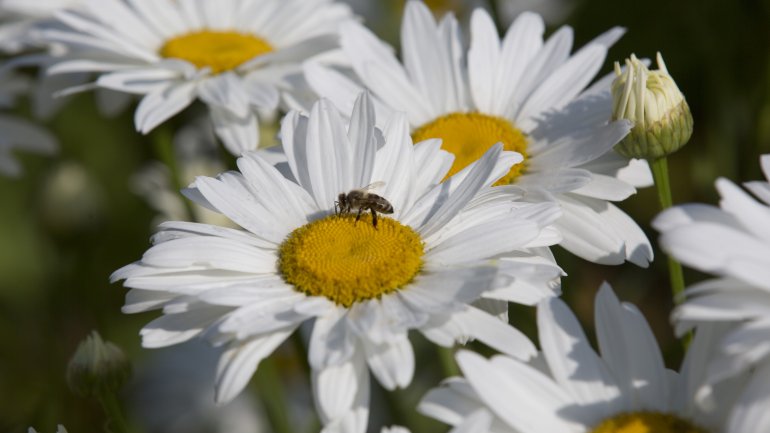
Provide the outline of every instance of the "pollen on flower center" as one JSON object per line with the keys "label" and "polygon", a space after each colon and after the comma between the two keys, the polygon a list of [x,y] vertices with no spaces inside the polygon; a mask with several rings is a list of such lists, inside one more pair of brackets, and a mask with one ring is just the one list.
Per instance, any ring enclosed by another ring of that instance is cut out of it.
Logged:
{"label": "pollen on flower center", "polygon": [[438,118],[414,131],[412,138],[415,143],[432,138],[441,138],[443,143],[441,148],[455,155],[454,163],[446,177],[453,175],[481,157],[490,147],[499,142],[503,142],[504,150],[520,152],[526,159],[521,163],[513,166],[507,175],[498,181],[495,185],[512,184],[523,171],[526,165],[527,137],[508,120],[501,118],[473,112],[474,113],[452,113]]}
{"label": "pollen on flower center", "polygon": [[655,412],[636,412],[621,414],[605,420],[591,431],[591,433],[707,433],[706,431],[694,425],[690,422],[670,414]]}
{"label": "pollen on flower center", "polygon": [[175,37],[167,41],[159,51],[160,55],[167,58],[175,58],[185,60],[200,68],[209,67],[215,74],[235,69],[242,64],[258,56],[273,51],[273,47],[265,40],[255,35],[230,31],[216,31],[204,30]]}
{"label": "pollen on flower center", "polygon": [[356,223],[354,215],[335,215],[311,223],[294,230],[279,248],[279,269],[284,279],[299,291],[312,296],[324,296],[337,304],[349,307],[358,302],[379,297],[398,290],[413,280],[422,267],[423,245],[421,238],[415,231],[391,218],[379,218],[377,228],[372,225],[371,215],[365,215]]}

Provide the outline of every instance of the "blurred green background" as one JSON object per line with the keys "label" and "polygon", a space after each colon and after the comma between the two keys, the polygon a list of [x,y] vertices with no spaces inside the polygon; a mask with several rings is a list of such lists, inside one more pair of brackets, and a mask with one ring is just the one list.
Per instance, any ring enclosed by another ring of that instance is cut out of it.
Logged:
{"label": "blurred green background", "polygon": [[[124,315],[120,311],[125,290],[120,284],[111,285],[107,278],[116,269],[139,258],[147,248],[155,212],[129,187],[129,178],[155,157],[150,138],[135,133],[130,112],[110,120],[100,117],[91,94],[77,96],[47,125],[61,140],[61,153],[52,159],[20,154],[26,173],[19,179],[0,178],[0,427],[1,432],[25,432],[30,425],[42,432],[53,432],[57,423],[65,424],[70,433],[103,431],[104,418],[95,402],[73,396],[65,384],[65,368],[79,341],[93,329],[122,347],[137,364],[153,355],[140,347],[139,329],[156,314]],[[656,0],[641,2],[551,0],[527,4],[550,9],[549,33],[562,24],[574,26],[577,47],[614,25],[625,26],[629,31],[611,51],[602,73],[610,73],[612,61],[623,59],[632,53],[650,58],[661,50],[669,70],[688,99],[696,124],[690,145],[670,159],[674,202],[718,202],[712,183],[719,175],[737,181],[761,179],[758,156],[770,150],[770,1]],[[683,355],[667,319],[672,307],[664,257],[656,248],[656,259],[649,270],[629,265],[613,267],[597,266],[557,250],[558,261],[570,276],[563,279],[564,296],[580,316],[588,331],[592,329],[594,294],[602,281],[609,281],[622,299],[637,304],[651,323],[664,350],[669,367],[676,368]],[[440,380],[433,348],[416,337],[418,368],[412,387],[391,395],[375,389],[371,430],[378,431],[381,425],[403,423],[422,433],[446,431],[447,427],[413,412],[421,395]],[[281,379],[288,386],[287,397],[298,402],[291,412],[305,418],[312,415],[308,384],[290,346],[278,352]],[[391,43],[397,39],[400,1],[357,1],[354,6],[367,16],[369,24]],[[648,224],[658,211],[656,194],[649,187],[621,204],[655,242],[656,236]],[[510,321],[534,337],[534,311],[514,306]],[[465,1],[428,2],[438,9],[451,7],[466,18]],[[293,417],[295,432],[313,431],[315,423]],[[497,7],[501,14],[517,5],[515,1],[500,1]],[[685,270],[688,284],[705,277],[690,270]],[[258,394],[280,397],[270,389]],[[18,112],[30,112],[24,105]]]}

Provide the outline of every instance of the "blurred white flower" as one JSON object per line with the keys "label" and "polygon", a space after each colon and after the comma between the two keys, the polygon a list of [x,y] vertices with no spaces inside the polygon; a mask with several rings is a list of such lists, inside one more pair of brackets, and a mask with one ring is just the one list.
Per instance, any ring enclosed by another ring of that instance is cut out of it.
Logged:
{"label": "blurred white flower", "polygon": [[516,165],[498,184],[512,184],[522,189],[528,201],[558,201],[564,213],[556,225],[564,237],[560,245],[581,257],[601,264],[619,264],[627,260],[646,267],[654,255],[649,242],[637,223],[611,202],[624,200],[636,192],[635,186],[651,185],[651,176],[646,162],[629,160],[615,153],[613,148],[632,128],[628,121],[609,122],[612,106],[610,87],[613,75],[605,77],[588,87],[601,67],[608,49],[625,31],[613,27],[570,56],[574,32],[567,26],[558,30],[546,41],[542,40],[545,26],[541,16],[530,13],[520,15],[501,40],[488,12],[477,8],[471,19],[471,43],[467,53],[462,44],[457,21],[451,13],[438,23],[425,5],[417,1],[408,1],[402,26],[402,62],[394,57],[394,50],[357,22],[342,25],[340,43],[361,82],[331,67],[307,61],[305,69],[307,81],[318,94],[334,101],[343,113],[349,112],[358,93],[366,86],[373,92],[378,119],[383,125],[396,112],[406,112],[415,143],[428,138],[442,138],[442,147],[456,156],[450,175],[464,168],[497,142],[503,142],[504,149],[519,152],[526,160]]}
{"label": "blurred white flower", "polygon": [[248,393],[242,394],[226,405],[215,405],[214,392],[211,384],[214,379],[214,370],[221,351],[198,341],[192,341],[187,343],[156,352],[136,365],[135,378],[127,393],[128,411],[146,433],[266,433],[270,431],[265,415],[258,400]]}
{"label": "blurred white flower", "polygon": [[[0,175],[15,177],[19,176],[23,171],[19,161],[15,158],[13,153],[18,150],[46,155],[50,155],[56,152],[58,145],[56,138],[41,126],[33,122],[16,115],[0,113]],[[29,88],[28,81],[23,77],[8,73],[0,75],[0,109],[13,107],[17,97]]]}
{"label": "blurred white flower", "polygon": [[50,29],[43,32],[48,42],[64,44],[68,49],[67,59],[49,69],[50,73],[94,72],[100,75],[93,86],[143,96],[135,114],[136,129],[143,133],[147,133],[198,99],[208,106],[217,134],[231,153],[238,155],[259,145],[258,110],[271,111],[277,109],[283,77],[300,68],[300,62],[335,47],[337,26],[351,17],[348,6],[329,0],[177,0],[87,0],[82,11],[65,11],[57,15],[66,29]]}
{"label": "blurred white flower", "polygon": [[[449,379],[443,387],[430,391],[419,406],[422,412],[452,425],[464,425],[467,432],[530,433],[617,433],[640,432],[669,433],[766,433],[770,418],[767,408],[768,398],[750,391],[769,387],[770,367],[752,377],[744,377],[722,382],[713,392],[714,405],[706,409],[699,404],[695,394],[705,379],[705,365],[713,354],[719,329],[707,327],[696,335],[679,373],[666,369],[660,350],[645,319],[633,305],[619,302],[609,286],[604,284],[595,298],[595,326],[601,355],[593,350],[577,319],[564,302],[556,298],[543,301],[538,308],[538,327],[543,359],[527,364],[503,355],[487,359],[477,354],[465,351],[459,353],[456,358],[465,378]],[[757,381],[744,388],[747,380]]]}
{"label": "blurred white flower", "polygon": [[[716,383],[725,378],[750,369],[760,363],[770,364],[770,182],[755,181],[744,184],[756,199],[729,180],[722,178],[715,182],[721,198],[719,207],[697,203],[677,206],[661,213],[652,223],[661,233],[660,241],[662,248],[683,264],[719,277],[689,286],[685,293],[686,300],[672,313],[677,332],[680,336],[694,327],[709,323],[723,323],[731,325],[730,330],[721,342],[721,352],[708,367],[710,383]],[[770,154],[761,156],[761,165],[766,179],[770,181]],[[770,399],[770,386],[765,391]]]}
{"label": "blurred white flower", "polygon": [[[434,343],[447,347],[469,336],[505,353],[526,359],[536,351],[526,336],[495,316],[470,304],[482,297],[504,301],[533,302],[556,294],[550,285],[561,273],[558,267],[528,254],[526,249],[551,245],[559,240],[548,227],[559,215],[557,206],[551,203],[533,204],[515,202],[516,195],[504,188],[487,188],[522,158],[495,145],[477,162],[442,183],[453,157],[440,149],[437,139],[413,145],[405,118],[394,117],[384,133],[375,128],[374,110],[366,93],[357,100],[349,125],[326,99],[318,102],[307,116],[292,111],[283,121],[281,135],[291,181],[257,153],[250,153],[238,159],[239,172],[226,172],[215,178],[198,177],[187,195],[198,203],[227,216],[245,230],[179,222],[164,223],[142,259],[115,272],[111,279],[131,288],[123,312],[131,313],[160,309],[165,313],[142,329],[143,345],[150,348],[172,345],[199,336],[227,348],[221,357],[216,380],[216,400],[225,403],[240,393],[264,359],[303,323],[315,320],[308,348],[316,407],[327,432],[366,430],[369,407],[369,369],[387,391],[411,384],[415,365],[409,330],[417,330]],[[367,213],[359,222],[353,213],[336,214],[343,194],[374,182],[385,182],[376,193],[392,204],[391,215],[378,217],[378,226]]]}
{"label": "blurred white flower", "polygon": [[[60,424],[57,427],[56,433],[68,433],[64,426]],[[37,432],[34,428],[30,427],[29,426],[28,433],[37,433]]]}
{"label": "blurred white flower", "polygon": [[42,28],[53,25],[55,13],[66,8],[75,7],[85,2],[85,0],[0,0],[0,51],[10,54],[14,54],[26,50],[43,48],[45,45],[39,33]]}

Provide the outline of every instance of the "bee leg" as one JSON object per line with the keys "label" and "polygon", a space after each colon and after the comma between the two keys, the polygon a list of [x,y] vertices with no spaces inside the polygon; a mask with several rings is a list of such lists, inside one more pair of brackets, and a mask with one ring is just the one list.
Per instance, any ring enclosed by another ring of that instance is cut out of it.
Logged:
{"label": "bee leg", "polygon": [[362,212],[365,209],[363,208],[359,208],[355,222],[356,223],[358,222],[361,216]]}
{"label": "bee leg", "polygon": [[377,227],[377,223],[378,219],[377,218],[377,214],[374,208],[370,208],[371,213],[372,215],[372,219],[373,225],[376,230]]}
{"label": "bee leg", "polygon": [[335,215],[338,216],[340,215],[340,211],[339,202],[337,201],[334,202]]}

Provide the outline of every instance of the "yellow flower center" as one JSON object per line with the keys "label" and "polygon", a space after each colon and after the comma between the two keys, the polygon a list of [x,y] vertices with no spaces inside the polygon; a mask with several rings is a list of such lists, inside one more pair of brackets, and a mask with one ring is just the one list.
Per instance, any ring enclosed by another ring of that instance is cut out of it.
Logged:
{"label": "yellow flower center", "polygon": [[707,433],[706,431],[694,425],[690,422],[673,415],[656,412],[637,412],[618,415],[604,421],[591,431],[591,433]]}
{"label": "yellow flower center", "polygon": [[200,68],[207,67],[211,68],[212,73],[216,74],[234,69],[246,62],[258,56],[273,51],[273,47],[265,40],[255,35],[228,31],[214,31],[204,30],[182,35],[168,40],[160,50],[160,55],[167,58],[175,58],[185,60]]}
{"label": "yellow flower center", "polygon": [[524,170],[526,165],[527,137],[509,121],[501,118],[478,113],[453,113],[438,118],[420,127],[411,135],[415,143],[432,138],[441,138],[443,142],[442,148],[455,155],[454,163],[446,177],[450,177],[478,159],[490,148],[498,142],[503,142],[504,150],[520,152],[526,159],[521,163],[514,165],[509,172],[494,185],[512,184]]}
{"label": "yellow flower center", "polygon": [[410,228],[391,218],[379,217],[376,229],[369,214],[365,214],[357,223],[354,215],[330,216],[303,226],[292,232],[279,248],[279,269],[285,280],[299,291],[312,296],[324,296],[339,305],[350,307],[357,302],[375,298],[396,291],[411,282],[422,268],[423,244],[419,235]]}

